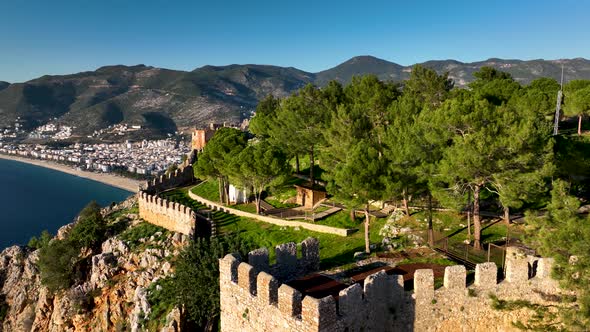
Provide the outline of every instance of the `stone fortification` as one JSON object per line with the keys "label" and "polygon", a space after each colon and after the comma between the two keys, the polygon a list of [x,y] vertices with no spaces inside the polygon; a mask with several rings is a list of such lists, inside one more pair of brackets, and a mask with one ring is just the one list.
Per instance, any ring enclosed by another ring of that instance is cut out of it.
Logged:
{"label": "stone fortification", "polygon": [[182,163],[178,165],[178,168],[169,174],[161,175],[147,182],[143,186],[143,191],[153,195],[157,194],[161,192],[183,186],[189,185],[195,182],[195,179],[192,165],[196,159],[194,152],[193,152],[188,155],[186,160]]}
{"label": "stone fortification", "polygon": [[138,192],[139,214],[141,218],[148,222],[165,228],[169,230],[191,236],[195,234],[195,230],[197,223],[197,214],[191,209],[179,203],[169,201],[142,191]]}
{"label": "stone fortification", "polygon": [[195,160],[194,152],[187,156],[187,160],[178,166],[178,168],[172,173],[167,175],[163,175],[145,184],[144,189],[139,191],[137,195],[139,208],[139,216],[147,222],[163,227],[169,230],[192,236],[206,236],[215,235],[215,224],[211,219],[198,213],[190,208],[179,203],[169,201],[158,197],[159,193],[164,191],[191,184],[195,181],[192,165]]}
{"label": "stone fortification", "polygon": [[[506,279],[497,283],[498,271],[494,263],[477,264],[473,286],[466,287],[467,276],[464,266],[450,266],[445,269],[444,286],[435,290],[433,270],[416,270],[414,277],[414,292],[404,291],[402,276],[388,275],[382,271],[367,277],[363,284],[354,284],[343,290],[336,296],[329,296],[319,299],[303,295],[295,289],[280,282],[281,277],[264,271],[268,263],[265,257],[259,261],[256,254],[250,256],[249,263],[241,262],[235,255],[228,255],[220,261],[221,331],[298,331],[495,331],[518,331],[512,323],[518,321],[527,321],[534,313],[526,308],[509,311],[499,311],[492,308],[490,294],[506,300],[522,299],[541,304],[555,304],[546,299],[555,298],[560,292],[556,284],[549,276],[552,263],[550,259],[534,259],[513,250],[508,252]],[[296,262],[290,250],[290,262]]]}

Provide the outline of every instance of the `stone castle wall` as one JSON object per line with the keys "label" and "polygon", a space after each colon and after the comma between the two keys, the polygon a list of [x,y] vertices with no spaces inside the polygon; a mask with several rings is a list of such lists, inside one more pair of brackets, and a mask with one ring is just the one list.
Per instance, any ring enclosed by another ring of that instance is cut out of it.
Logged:
{"label": "stone castle wall", "polygon": [[168,175],[163,175],[145,184],[144,189],[139,191],[137,195],[139,207],[139,216],[147,222],[163,227],[169,230],[185,234],[191,236],[208,236],[215,235],[215,226],[213,221],[207,217],[202,215],[188,207],[178,203],[169,201],[158,197],[158,194],[164,191],[191,184],[195,181],[192,165],[195,160],[195,153],[189,154],[187,160],[178,166],[176,171]]}
{"label": "stone castle wall", "polygon": [[139,214],[141,218],[148,222],[176,232],[191,236],[195,234],[195,230],[197,223],[197,214],[191,209],[179,203],[169,201],[142,191],[138,192]]}
{"label": "stone castle wall", "polygon": [[510,250],[507,260],[506,280],[497,283],[498,271],[494,263],[477,264],[473,286],[466,287],[467,276],[464,266],[450,266],[445,269],[444,287],[434,290],[434,275],[432,270],[416,270],[414,277],[414,292],[404,291],[402,276],[388,275],[382,271],[366,277],[363,285],[355,284],[341,291],[337,297],[329,296],[319,299],[308,296],[303,297],[300,292],[285,284],[281,284],[280,277],[261,270],[259,261],[251,258],[249,263],[241,262],[236,256],[228,255],[220,261],[221,331],[294,331],[298,332],[325,331],[518,331],[512,323],[518,321],[526,322],[534,313],[526,308],[510,311],[499,311],[491,308],[490,293],[504,300],[526,299],[534,303],[547,304],[560,292],[555,282],[548,276],[553,262],[549,259],[534,259]]}
{"label": "stone castle wall", "polygon": [[195,160],[195,155],[193,151],[187,156],[187,160],[178,166],[178,168],[173,172],[159,176],[152,180],[145,182],[143,191],[153,195],[158,193],[164,191],[191,184],[195,182],[195,179],[192,165]]}

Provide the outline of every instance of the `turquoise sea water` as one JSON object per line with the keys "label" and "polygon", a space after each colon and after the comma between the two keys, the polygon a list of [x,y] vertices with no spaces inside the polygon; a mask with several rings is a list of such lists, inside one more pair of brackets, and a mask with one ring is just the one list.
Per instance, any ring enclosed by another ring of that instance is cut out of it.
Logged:
{"label": "turquoise sea water", "polygon": [[82,208],[92,200],[97,201],[102,207],[114,202],[120,201],[133,194],[127,191],[90,180],[49,169],[9,160],[0,159],[0,251],[9,246],[16,244],[26,244],[31,237],[39,235],[43,230],[47,230],[53,234],[62,226],[71,222]]}

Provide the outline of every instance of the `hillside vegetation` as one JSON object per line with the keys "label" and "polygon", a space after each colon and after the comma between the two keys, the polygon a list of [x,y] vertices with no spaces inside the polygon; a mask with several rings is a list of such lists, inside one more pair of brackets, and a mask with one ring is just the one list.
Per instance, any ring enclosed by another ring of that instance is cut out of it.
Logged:
{"label": "hillside vegetation", "polygon": [[[382,80],[401,81],[410,78],[411,68],[369,56],[359,56],[351,59],[333,68],[316,73],[311,73],[288,67],[256,65],[205,66],[189,72],[150,67],[145,65],[127,66],[122,65],[102,67],[94,71],[58,76],[44,76],[27,82],[10,84],[0,81],[0,127],[12,126],[19,117],[25,129],[29,130],[49,122],[75,126],[74,133],[80,137],[118,123],[144,126],[143,137],[156,137],[179,130],[205,125],[209,122],[238,122],[249,117],[261,99],[271,94],[277,97],[285,97],[309,83],[322,86],[333,80],[342,83],[349,83],[353,76],[373,74]],[[491,66],[510,73],[518,83],[527,84],[539,77],[559,78],[563,63],[566,81],[577,79],[590,78],[590,61],[579,58],[570,60],[533,60],[529,61],[493,59],[472,63],[463,63],[453,60],[427,61],[424,66],[435,70],[440,74],[447,71],[457,86],[464,86],[473,80],[471,75],[484,66]]]}

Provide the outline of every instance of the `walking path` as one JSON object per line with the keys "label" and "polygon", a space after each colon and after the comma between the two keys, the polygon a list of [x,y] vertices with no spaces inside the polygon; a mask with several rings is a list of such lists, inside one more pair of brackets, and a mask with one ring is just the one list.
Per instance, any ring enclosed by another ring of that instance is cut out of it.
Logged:
{"label": "walking path", "polygon": [[257,221],[265,222],[279,226],[296,227],[305,229],[317,232],[337,235],[345,237],[357,231],[356,229],[347,229],[328,226],[305,222],[302,222],[290,220],[280,219],[273,216],[265,216],[247,212],[222,205],[199,196],[192,192],[192,188],[188,189],[188,196],[192,199],[214,210],[217,210],[225,213],[232,214],[242,217],[253,219]]}

